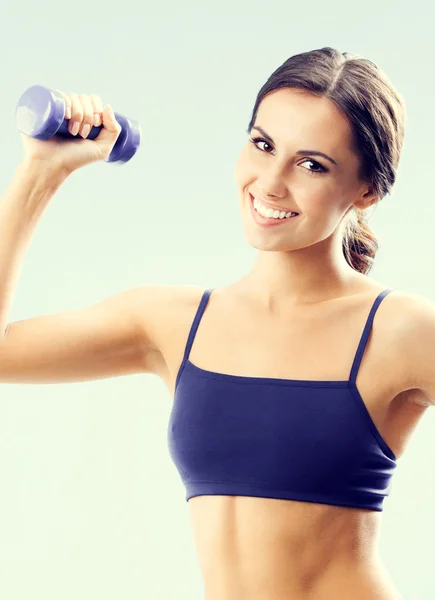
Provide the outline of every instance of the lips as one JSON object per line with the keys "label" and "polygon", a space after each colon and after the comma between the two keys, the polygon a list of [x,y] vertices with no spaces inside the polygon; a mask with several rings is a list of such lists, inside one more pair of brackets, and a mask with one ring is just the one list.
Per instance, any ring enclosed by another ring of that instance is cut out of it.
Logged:
{"label": "lips", "polygon": [[261,228],[266,228],[266,229],[279,227],[279,226],[283,227],[284,225],[289,226],[290,222],[297,221],[299,215],[293,216],[288,218],[278,219],[264,217],[259,213],[258,213],[254,207],[254,200],[252,195],[249,200],[249,209],[253,219],[256,224]]}
{"label": "lips", "polygon": [[[292,212],[298,214],[300,214],[296,211],[290,208],[278,206],[275,206],[261,199],[260,202],[262,204],[268,208],[270,208],[275,211],[276,209],[280,212],[285,211],[286,213],[288,212]],[[251,201],[254,201],[255,196],[249,192],[250,197]]]}

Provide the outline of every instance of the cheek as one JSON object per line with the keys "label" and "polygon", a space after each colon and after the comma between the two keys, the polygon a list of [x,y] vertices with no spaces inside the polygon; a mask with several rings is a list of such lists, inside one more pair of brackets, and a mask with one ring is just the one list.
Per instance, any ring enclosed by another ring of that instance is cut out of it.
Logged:
{"label": "cheek", "polygon": [[334,219],[341,213],[342,195],[341,190],[331,182],[327,182],[323,180],[319,182],[317,189],[316,190],[313,186],[309,194],[306,198],[306,203],[309,213],[318,218],[329,216]]}
{"label": "cheek", "polygon": [[234,178],[237,183],[240,187],[246,186],[252,179],[254,175],[254,170],[252,164],[249,160],[247,153],[247,148],[244,148],[239,155],[236,161],[234,169]]}
{"label": "cheek", "polygon": [[325,193],[324,189],[317,194],[311,195],[309,201],[309,208],[311,213],[319,217],[322,213],[325,214],[330,214],[334,209],[335,204],[333,200],[329,194]]}

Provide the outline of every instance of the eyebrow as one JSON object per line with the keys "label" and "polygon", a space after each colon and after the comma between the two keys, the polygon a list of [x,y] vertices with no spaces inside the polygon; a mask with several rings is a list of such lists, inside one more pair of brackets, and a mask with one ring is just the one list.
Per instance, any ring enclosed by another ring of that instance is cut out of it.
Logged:
{"label": "eyebrow", "polygon": [[[335,165],[338,166],[337,162],[332,158],[326,154],[322,152],[314,150],[301,149],[295,153],[299,155],[303,154],[307,155],[308,154],[315,156],[320,156],[328,160]],[[270,135],[265,132],[261,127],[257,126],[253,126],[252,129],[258,130],[270,143],[274,144],[273,140]],[[249,134],[249,130],[246,132]]]}

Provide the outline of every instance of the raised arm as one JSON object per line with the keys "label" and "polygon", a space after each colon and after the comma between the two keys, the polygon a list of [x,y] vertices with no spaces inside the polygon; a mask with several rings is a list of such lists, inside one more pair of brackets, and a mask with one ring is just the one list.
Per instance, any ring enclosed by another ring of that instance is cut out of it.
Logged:
{"label": "raised arm", "polygon": [[66,179],[64,172],[43,161],[25,161],[17,168],[12,181],[0,203],[0,383],[47,383],[80,381],[110,377],[139,372],[159,373],[163,360],[154,343],[153,326],[159,319],[176,289],[169,286],[142,286],[116,295],[90,307],[8,323],[8,314],[25,253],[38,222],[53,196]]}
{"label": "raised arm", "polygon": [[37,224],[49,202],[65,180],[66,175],[44,162],[25,161],[17,168],[12,181],[0,203],[0,383],[46,383],[73,382],[112,377],[139,372],[161,374],[165,362],[157,346],[158,333],[177,302],[177,286],[146,285],[126,291],[88,307],[9,323],[8,314],[25,253]]}
{"label": "raised arm", "polygon": [[163,327],[167,314],[177,302],[177,287],[153,285],[138,287],[119,294],[88,307],[9,323],[8,314],[25,254],[35,228],[52,198],[71,173],[87,164],[105,159],[116,141],[120,129],[107,105],[102,111],[102,101],[97,97],[71,94],[65,97],[66,106],[71,112],[71,121],[80,122],[81,127],[92,123],[95,114],[100,114],[104,126],[96,140],[79,139],[66,142],[53,138],[45,142],[23,135],[25,158],[16,171],[10,185],[0,202],[0,383],[48,383],[82,381],[143,372],[160,374],[164,366],[163,358],[157,347],[159,324]]}
{"label": "raised arm", "polygon": [[156,345],[158,326],[164,318],[165,306],[169,306],[177,288],[166,286],[151,285],[135,288],[121,293],[86,308],[59,313],[40,316],[8,324],[3,338],[0,343],[0,383],[52,383],[75,382],[121,376],[136,373],[152,373],[161,376],[165,361]]}

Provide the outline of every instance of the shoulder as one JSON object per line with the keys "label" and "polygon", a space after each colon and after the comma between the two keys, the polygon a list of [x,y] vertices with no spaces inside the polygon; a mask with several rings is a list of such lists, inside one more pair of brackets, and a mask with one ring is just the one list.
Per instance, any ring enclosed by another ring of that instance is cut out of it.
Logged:
{"label": "shoulder", "polygon": [[143,308],[144,310],[148,309],[152,311],[153,320],[161,324],[166,318],[173,322],[183,315],[185,311],[191,311],[198,307],[201,299],[205,291],[205,287],[189,285],[173,285],[155,284],[141,287],[141,297],[144,303]]}
{"label": "shoulder", "polygon": [[430,403],[435,405],[435,302],[425,297],[412,293],[395,290],[390,296],[388,319],[391,328],[396,349],[400,354],[408,383],[409,389],[418,389],[422,391]]}
{"label": "shoulder", "polygon": [[144,287],[142,295],[144,302],[142,309],[143,321],[147,323],[147,328],[153,340],[155,348],[164,353],[168,345],[180,329],[190,326],[205,291],[205,287],[189,285],[153,285]]}
{"label": "shoulder", "polygon": [[435,302],[423,296],[399,290],[393,290],[390,296],[389,312],[396,325],[396,329],[397,333],[403,336],[405,341],[411,341],[415,338],[417,333],[422,333],[427,328],[432,329],[435,324]]}
{"label": "shoulder", "polygon": [[148,286],[148,294],[145,289],[142,297],[147,299],[142,308],[142,321],[154,348],[154,358],[153,372],[163,380],[173,396],[174,389],[175,374],[178,368],[178,361],[183,352],[192,323],[205,289],[200,286],[154,285]]}
{"label": "shoulder", "polygon": [[168,308],[174,311],[174,317],[183,321],[183,317],[192,318],[198,309],[200,302],[207,288],[201,286],[191,285],[186,285],[182,286],[168,286],[167,296],[166,300],[168,304]]}

